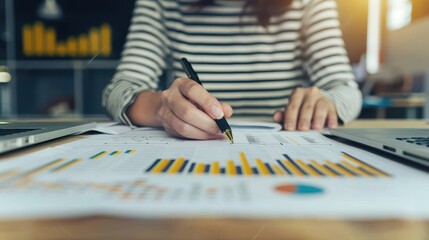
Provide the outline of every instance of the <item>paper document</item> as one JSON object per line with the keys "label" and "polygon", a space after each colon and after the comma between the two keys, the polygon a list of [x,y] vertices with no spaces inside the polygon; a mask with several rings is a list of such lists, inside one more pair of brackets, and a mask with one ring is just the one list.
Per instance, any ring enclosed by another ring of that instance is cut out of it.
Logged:
{"label": "paper document", "polygon": [[283,218],[298,217],[364,219],[373,218],[408,218],[429,219],[429,208],[427,204],[429,199],[428,174],[365,151],[336,142],[317,132],[266,132],[240,131],[233,133],[238,144],[231,144],[226,140],[204,141],[193,141],[174,138],[159,130],[137,130],[115,135],[98,135],[21,157],[0,162],[0,219],[86,216],[96,214],[143,218],[170,217],[226,217]]}

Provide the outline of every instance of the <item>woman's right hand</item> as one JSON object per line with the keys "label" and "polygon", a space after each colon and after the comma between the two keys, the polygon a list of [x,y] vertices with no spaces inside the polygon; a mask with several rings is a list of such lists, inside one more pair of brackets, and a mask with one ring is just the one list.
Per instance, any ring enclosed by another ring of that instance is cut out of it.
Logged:
{"label": "woman's right hand", "polygon": [[183,78],[178,78],[173,83],[170,88],[161,93],[161,105],[157,115],[158,120],[169,134],[179,137],[193,139],[220,139],[224,137],[213,119],[229,118],[232,114],[232,110],[231,106],[225,103],[221,103],[203,87],[191,79]]}

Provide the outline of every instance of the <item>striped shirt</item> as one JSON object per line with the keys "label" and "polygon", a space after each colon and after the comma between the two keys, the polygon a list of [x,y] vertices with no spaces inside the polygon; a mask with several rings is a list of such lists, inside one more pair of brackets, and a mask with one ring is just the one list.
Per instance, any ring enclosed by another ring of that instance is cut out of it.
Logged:
{"label": "striped shirt", "polygon": [[186,76],[180,64],[180,59],[186,57],[193,65],[206,89],[221,101],[229,103],[234,111],[234,117],[243,117],[270,121],[275,111],[284,109],[293,90],[298,87],[318,86],[323,95],[334,102],[340,119],[347,124],[359,114],[361,107],[361,94],[354,80],[342,37],[335,0],[293,0],[290,9],[281,16],[273,17],[270,25],[266,28],[258,25],[256,17],[251,12],[243,12],[244,1],[218,0],[212,5],[198,11],[191,8],[197,0],[137,0],[132,22],[117,72],[103,93],[103,105],[107,111],[115,120],[132,125],[125,113],[140,92],[145,90],[158,91],[168,88],[175,79]]}

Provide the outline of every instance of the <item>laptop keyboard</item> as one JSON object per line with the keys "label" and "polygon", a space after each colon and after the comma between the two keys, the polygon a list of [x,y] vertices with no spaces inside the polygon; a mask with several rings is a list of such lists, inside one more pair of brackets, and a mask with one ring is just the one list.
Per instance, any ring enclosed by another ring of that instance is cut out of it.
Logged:
{"label": "laptop keyboard", "polygon": [[408,138],[395,138],[398,140],[410,143],[415,144],[420,146],[429,147],[429,137],[412,137]]}
{"label": "laptop keyboard", "polygon": [[0,129],[0,136],[4,136],[16,134],[30,131],[37,130],[39,129]]}

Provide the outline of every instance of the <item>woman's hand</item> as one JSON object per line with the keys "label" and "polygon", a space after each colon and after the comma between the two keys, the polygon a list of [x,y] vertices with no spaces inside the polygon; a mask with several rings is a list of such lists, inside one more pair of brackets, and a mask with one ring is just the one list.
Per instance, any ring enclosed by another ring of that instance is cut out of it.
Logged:
{"label": "woman's hand", "polygon": [[232,114],[232,109],[230,105],[220,102],[200,85],[191,79],[179,78],[174,81],[170,88],[161,93],[161,105],[157,114],[157,118],[166,131],[174,136],[193,139],[215,139],[224,138],[214,120],[224,117],[229,118]]}
{"label": "woman's hand", "polygon": [[321,91],[316,87],[312,87],[308,88],[299,88],[295,89],[289,99],[288,105],[284,111],[279,111],[274,114],[274,122],[283,123],[283,127],[285,130],[292,131],[297,130],[304,131],[312,129],[317,130],[321,130],[326,126],[330,128],[338,128],[338,117],[334,103],[322,95]]}

